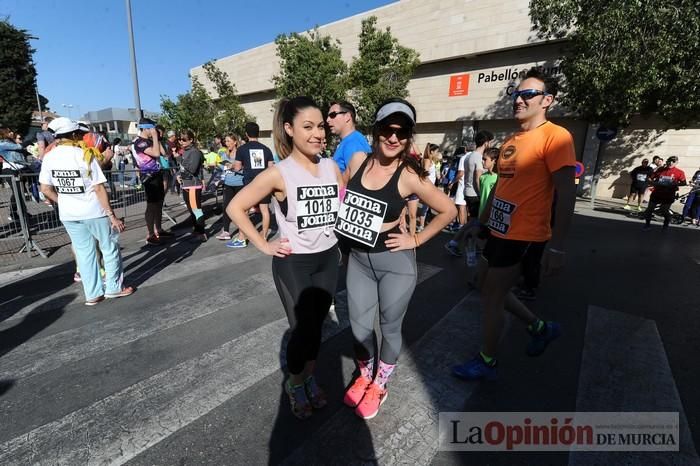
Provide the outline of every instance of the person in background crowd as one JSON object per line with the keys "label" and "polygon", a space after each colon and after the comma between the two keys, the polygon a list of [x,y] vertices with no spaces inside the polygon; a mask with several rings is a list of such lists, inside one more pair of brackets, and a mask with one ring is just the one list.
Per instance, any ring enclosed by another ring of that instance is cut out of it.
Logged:
{"label": "person in background crowd", "polygon": [[[428,173],[428,179],[434,186],[436,183],[438,170],[437,165],[443,157],[439,150],[439,145],[428,143],[425,148],[422,161],[423,167]],[[418,219],[419,223],[416,229],[416,232],[421,232],[424,230],[429,206],[425,203],[421,201],[420,211],[418,213]]]}
{"label": "person in background crowd", "polygon": [[[168,193],[173,182],[173,177],[171,169],[172,168],[171,159],[172,155],[168,147],[168,141],[164,136],[165,130],[161,125],[157,125],[158,138],[161,144],[161,154],[159,159],[163,180],[164,194]],[[165,202],[162,206],[166,207]]]}
{"label": "person in background crowd", "polygon": [[[27,173],[31,172],[31,168],[25,157],[24,151],[21,145],[16,143],[14,132],[7,128],[0,128],[0,160],[2,160],[2,175],[12,175],[10,188],[12,189],[10,200],[10,217],[7,219],[12,222],[20,222],[20,212],[24,212],[26,217],[27,210],[22,192],[22,188],[19,177],[20,173]],[[15,190],[18,195],[15,195]]]}
{"label": "person in background crowd", "polygon": [[694,173],[690,183],[691,189],[689,193],[684,205],[683,214],[684,219],[688,217],[688,225],[693,224],[696,226],[700,227],[700,169]]}
{"label": "person in background crowd", "polygon": [[53,120],[51,117],[45,117],[42,123],[41,131],[36,134],[37,143],[38,149],[38,158],[41,160],[48,147],[54,142],[55,138],[52,132],[49,131],[48,128],[49,123]]}
{"label": "person in background crowd", "polygon": [[[657,170],[665,164],[664,159],[659,156],[654,156],[650,165],[652,169],[652,173]],[[652,190],[651,183],[649,183],[644,193],[643,201],[644,205],[648,203]]]}
{"label": "person in background crowd", "polygon": [[[474,143],[476,144],[475,150],[469,153],[460,161],[460,165],[463,170],[463,175],[457,195],[461,187],[463,187],[463,197],[465,217],[469,220],[478,220],[480,201],[479,194],[480,190],[479,181],[480,177],[483,172],[482,160],[484,152],[490,147],[494,138],[493,134],[487,131],[481,131],[476,134]],[[445,246],[448,252],[457,257],[461,256],[469,226],[465,224],[460,229],[454,237]]]}
{"label": "person in background crowd", "polygon": [[[274,165],[274,159],[271,150],[266,146],[258,142],[259,132],[259,127],[257,123],[253,122],[248,122],[245,126],[245,130],[247,142],[238,148],[234,165],[234,171],[243,172],[244,180],[244,186],[251,183],[255,178],[267,168]],[[270,226],[270,217],[269,204],[271,200],[270,196],[263,198],[258,206],[262,217],[262,235],[266,238],[269,232]],[[238,238],[232,240],[226,243],[227,247],[236,248],[242,248],[247,246],[248,242],[244,232],[239,229]]]}
{"label": "person in background crowd", "polygon": [[170,130],[167,133],[167,148],[171,163],[171,175],[173,180],[170,187],[171,193],[180,195],[180,184],[175,180],[179,171],[179,162],[182,152],[177,139],[176,131]]}
{"label": "person in background crowd", "polygon": [[172,237],[175,235],[162,229],[162,212],[165,195],[163,183],[163,178],[159,162],[162,153],[159,135],[154,121],[143,117],[139,122],[139,135],[134,142],[135,157],[140,171],[140,178],[146,194],[146,205],[145,218],[148,235],[145,241],[151,245],[159,245],[162,238]]}
{"label": "person in background crowd", "polygon": [[500,152],[500,148],[490,147],[485,150],[482,160],[484,171],[480,178],[479,183],[480,190],[479,195],[480,202],[478,211],[479,217],[483,213],[487,206],[487,204],[490,194],[498,179],[497,170],[497,162]]}
{"label": "person in background crowd", "polygon": [[630,192],[628,196],[626,204],[624,207],[625,210],[632,210],[630,203],[633,198],[636,198],[637,204],[636,210],[641,211],[641,205],[644,194],[648,186],[648,179],[655,169],[649,165],[649,160],[645,158],[642,160],[641,165],[633,169],[630,174],[631,180]]}
{"label": "person in background crowd", "polygon": [[215,239],[228,241],[232,238],[230,232],[231,219],[227,212],[227,207],[230,202],[243,187],[243,173],[232,170],[239,142],[238,135],[231,133],[225,136],[224,142],[227,150],[223,157],[224,178],[223,179],[223,204],[222,229]]}
{"label": "person in background crowd", "polygon": [[[450,199],[428,180],[428,173],[410,154],[416,119],[415,108],[405,100],[396,98],[386,101],[377,109],[374,121],[371,154],[356,153],[350,162],[347,172],[350,178],[334,231],[348,238],[350,249],[346,279],[350,321],[355,343],[355,354],[360,374],[345,393],[344,404],[355,408],[355,413],[364,420],[376,416],[388,393],[387,384],[395,368],[402,345],[402,323],[416,284],[417,270],[415,249],[435,235],[456,215],[455,209]],[[411,235],[399,226],[406,200],[411,194],[415,194],[439,214],[422,232]],[[374,324],[377,310],[380,314],[381,344],[379,359],[375,359],[375,344]],[[374,206],[368,210],[359,209],[360,204]]]}
{"label": "person in background crowd", "polygon": [[126,167],[125,162],[125,158],[121,148],[121,138],[115,138],[112,144],[112,152],[115,154],[112,160],[113,164],[113,170],[112,174],[113,178],[116,178],[116,182],[121,188],[125,188],[124,181],[124,172]]}
{"label": "person in background crowd", "polygon": [[[575,179],[575,150],[572,136],[566,129],[547,120],[547,112],[554,102],[558,88],[557,81],[532,67],[512,94],[514,115],[521,129],[503,144],[498,160],[498,180],[480,220],[474,224],[473,231],[478,231],[488,237],[483,253],[484,267],[478,280],[483,300],[483,349],[468,362],[452,367],[453,375],[466,380],[493,379],[497,377],[496,353],[502,335],[506,309],[524,322],[531,337],[525,353],[531,356],[537,356],[543,353],[548,345],[561,335],[559,323],[544,321],[530,311],[511,291],[522,273],[522,264],[530,257],[537,257],[542,253],[542,269],[546,276],[563,268],[565,257],[565,241],[573,214],[576,190]],[[552,207],[555,190],[557,199],[552,226]]]}
{"label": "person in background crowd", "polygon": [[355,108],[351,103],[344,101],[338,101],[332,103],[328,111],[326,121],[332,134],[339,136],[341,140],[336,149],[333,158],[338,165],[342,173],[344,173],[354,153],[360,152],[367,153],[371,150],[366,138],[360,132],[356,130],[356,112]]}
{"label": "person in background crowd", "polygon": [[667,157],[665,166],[658,169],[648,177],[651,182],[654,189],[651,194],[649,203],[645,212],[645,230],[650,229],[650,223],[654,212],[658,206],[664,219],[663,228],[668,229],[670,223],[671,215],[669,210],[675,199],[679,186],[684,186],[687,184],[684,172],[676,167],[678,160],[678,156]]}
{"label": "person in background crowd", "polygon": [[[86,147],[98,149],[95,156],[103,172],[109,174],[113,167],[113,161],[114,153],[111,145],[107,138],[103,134],[96,132],[88,132],[83,135],[83,140],[82,140]],[[108,181],[111,193],[116,191],[111,175]]]}
{"label": "person in background crowd", "polygon": [[185,130],[180,133],[179,140],[180,145],[183,150],[180,163],[180,171],[178,177],[178,181],[181,185],[184,200],[193,224],[193,237],[203,242],[207,240],[205,225],[204,213],[202,207],[202,191],[204,187],[203,173],[202,171],[204,158],[200,150],[196,147],[194,139],[194,133],[190,130]]}
{"label": "person in background crowd", "polygon": [[[85,128],[63,116],[52,121],[49,127],[57,136],[57,146],[45,154],[39,178],[43,194],[59,206],[59,217],[69,235],[78,265],[81,271],[81,280],[85,296],[85,305],[94,306],[106,298],[118,298],[128,296],[134,292],[133,287],[123,287],[123,272],[118,240],[118,233],[124,230],[124,225],[113,213],[104,184],[107,181],[96,158],[97,149],[86,145],[82,140]],[[104,262],[105,272],[104,285],[100,274],[100,267],[96,250],[98,246]]]}
{"label": "person in background crowd", "polygon": [[[325,135],[325,127],[321,110],[310,98],[297,97],[290,100],[284,99],[278,104],[273,121],[273,135],[276,151],[281,159],[280,163],[264,171],[244,187],[227,207],[228,213],[244,233],[258,249],[271,256],[273,277],[290,324],[291,336],[288,341],[286,355],[289,377],[284,386],[290,402],[292,413],[302,420],[312,415],[312,409],[322,409],[327,403],[325,395],[318,386],[314,377],[315,364],[321,344],[322,327],[336,289],[338,252],[336,238],[332,231],[339,208],[339,194],[343,184],[343,178],[336,164],[330,160],[319,157],[321,142]],[[265,235],[259,233],[248,217],[247,210],[271,195],[281,235],[279,239],[268,241]]]}
{"label": "person in background crowd", "polygon": [[[218,168],[223,162],[223,156],[219,153],[220,147],[216,142],[212,142],[209,146],[209,151],[204,156],[204,168],[210,175],[209,181],[206,184],[205,191],[212,191],[214,188],[213,183],[219,173]],[[218,140],[218,135],[214,140]],[[223,152],[224,156],[225,152]]]}

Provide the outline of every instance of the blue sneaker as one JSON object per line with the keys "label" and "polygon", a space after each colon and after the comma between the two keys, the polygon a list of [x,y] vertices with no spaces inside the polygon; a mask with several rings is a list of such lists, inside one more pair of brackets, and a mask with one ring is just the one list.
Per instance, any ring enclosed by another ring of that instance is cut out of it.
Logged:
{"label": "blue sneaker", "polygon": [[482,379],[491,380],[495,380],[497,377],[497,373],[496,364],[492,365],[488,365],[478,353],[474,358],[465,363],[460,365],[456,365],[452,367],[452,374],[457,377],[464,380],[473,381]]}
{"label": "blue sneaker", "polygon": [[241,240],[237,238],[226,243],[226,246],[230,248],[244,248],[248,245],[248,240]]}
{"label": "blue sneaker", "polygon": [[460,257],[462,256],[462,252],[461,252],[456,244],[452,244],[452,242],[450,241],[444,245],[444,248],[452,255],[456,257]]}
{"label": "blue sneaker", "polygon": [[560,336],[561,332],[560,325],[555,322],[546,322],[543,331],[538,334],[528,330],[531,335],[531,340],[527,346],[526,352],[528,356],[539,356],[544,352],[548,344]]}

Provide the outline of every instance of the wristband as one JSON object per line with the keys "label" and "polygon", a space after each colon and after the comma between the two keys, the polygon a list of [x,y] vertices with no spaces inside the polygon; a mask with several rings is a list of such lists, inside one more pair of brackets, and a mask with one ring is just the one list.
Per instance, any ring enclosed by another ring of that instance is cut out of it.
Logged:
{"label": "wristband", "polygon": [[418,238],[417,234],[415,234],[413,235],[416,246],[416,248],[420,246],[421,243],[420,242],[418,239]]}

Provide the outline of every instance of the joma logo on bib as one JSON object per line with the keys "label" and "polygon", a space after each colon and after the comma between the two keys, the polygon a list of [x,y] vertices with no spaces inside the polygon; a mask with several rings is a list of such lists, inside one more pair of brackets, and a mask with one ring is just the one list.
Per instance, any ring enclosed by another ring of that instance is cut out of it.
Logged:
{"label": "joma logo on bib", "polygon": [[52,176],[56,192],[60,194],[81,194],[85,192],[84,182],[79,170],[52,170]]}
{"label": "joma logo on bib", "polygon": [[297,203],[296,207],[297,219],[297,229],[300,231],[317,229],[331,226],[335,224],[339,207],[339,192],[337,183],[327,185],[297,186]]}
{"label": "joma logo on bib", "polygon": [[510,230],[512,214],[517,207],[515,204],[494,197],[492,204],[488,223],[488,227],[492,230],[504,235]]}
{"label": "joma logo on bib", "polygon": [[338,218],[334,228],[336,232],[361,243],[371,247],[375,245],[383,224],[387,208],[387,203],[347,189],[345,198],[338,214]]}

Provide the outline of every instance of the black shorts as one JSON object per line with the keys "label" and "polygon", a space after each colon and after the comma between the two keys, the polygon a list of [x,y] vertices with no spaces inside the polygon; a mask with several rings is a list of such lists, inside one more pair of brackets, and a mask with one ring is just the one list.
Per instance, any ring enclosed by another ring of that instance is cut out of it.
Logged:
{"label": "black shorts", "polygon": [[483,256],[487,261],[489,267],[499,268],[512,267],[522,262],[526,259],[540,260],[545,248],[546,242],[531,242],[505,239],[490,235],[483,251]]}
{"label": "black shorts", "polygon": [[632,194],[643,195],[646,190],[646,185],[642,185],[632,184],[630,188],[630,194]]}
{"label": "black shorts", "polygon": [[473,196],[466,196],[465,199],[469,217],[472,218],[477,218],[479,214],[480,201],[479,197]]}
{"label": "black shorts", "polygon": [[142,175],[141,180],[145,193],[147,203],[156,203],[161,202],[165,199],[165,194],[162,171],[154,173]]}

